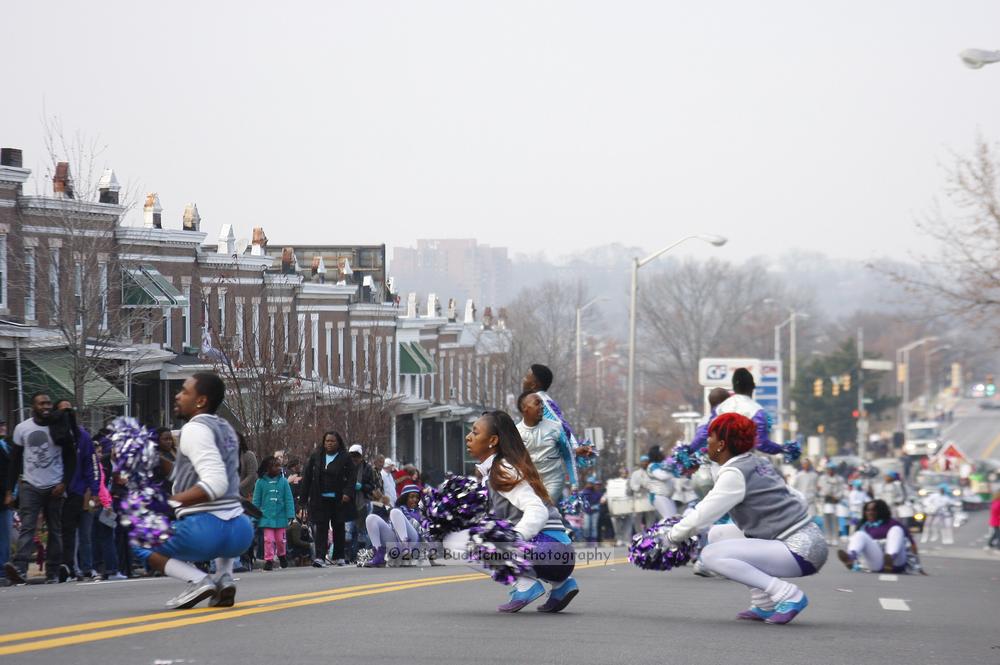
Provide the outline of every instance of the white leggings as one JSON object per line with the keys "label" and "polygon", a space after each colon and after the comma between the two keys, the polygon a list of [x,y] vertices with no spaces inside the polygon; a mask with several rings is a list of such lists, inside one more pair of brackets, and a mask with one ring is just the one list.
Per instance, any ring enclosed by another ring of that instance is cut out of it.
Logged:
{"label": "white leggings", "polygon": [[419,541],[419,536],[413,526],[400,509],[395,508],[390,511],[390,524],[376,514],[369,514],[366,519],[366,527],[373,546],[378,547],[407,543],[415,543]]}
{"label": "white leggings", "polygon": [[653,505],[659,514],[661,520],[676,515],[676,505],[674,501],[664,495],[655,494],[653,500]]}
{"label": "white leggings", "polygon": [[782,541],[747,538],[734,524],[714,525],[708,533],[709,544],[701,551],[700,558],[706,568],[722,576],[750,587],[751,591],[768,590],[778,577],[801,577],[802,573],[800,566],[786,545]]}
{"label": "white leggings", "polygon": [[856,531],[850,538],[848,546],[849,553],[862,558],[866,566],[873,572],[883,571],[885,554],[892,556],[894,566],[901,566],[905,564],[907,555],[906,550],[906,537],[902,527],[894,526],[887,531],[885,550],[884,552],[879,543],[863,530]]}

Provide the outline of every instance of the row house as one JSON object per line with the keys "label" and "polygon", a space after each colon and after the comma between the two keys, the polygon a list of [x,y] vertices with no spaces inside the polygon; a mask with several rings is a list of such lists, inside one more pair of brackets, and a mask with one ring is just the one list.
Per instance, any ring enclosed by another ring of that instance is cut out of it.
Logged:
{"label": "row house", "polygon": [[[271,247],[262,227],[253,228],[251,241],[238,241],[234,226],[225,223],[215,244],[208,244],[197,205],[191,202],[171,222],[155,192],[144,196],[141,227],[121,225],[125,207],[118,200],[120,189],[114,173],[106,170],[93,193],[75,191],[68,163],[56,166],[50,196],[26,196],[22,189],[31,171],[22,167],[20,151],[3,149],[0,164],[0,369],[3,373],[0,408],[15,421],[25,416],[29,393],[39,389],[77,401],[96,427],[107,415],[129,414],[150,425],[171,424],[172,398],[184,380],[198,371],[223,368],[241,387],[266,373],[296,387],[281,397],[328,402],[356,395],[376,395],[391,407],[387,440],[368,442],[401,461],[417,463],[432,482],[448,471],[468,471],[463,440],[471,422],[485,409],[506,405],[512,378],[506,363],[510,336],[501,318],[494,322],[488,307],[480,321],[471,299],[460,312],[452,300],[445,309],[432,293],[418,310],[416,293],[401,305],[385,272],[385,246],[289,245]],[[239,390],[227,397],[227,415],[238,422],[257,417],[280,419],[275,400]]]}

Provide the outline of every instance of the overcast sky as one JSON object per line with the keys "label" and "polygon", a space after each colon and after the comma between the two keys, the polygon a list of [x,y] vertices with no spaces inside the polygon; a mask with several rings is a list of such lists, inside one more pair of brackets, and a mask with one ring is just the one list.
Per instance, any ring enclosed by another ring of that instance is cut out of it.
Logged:
{"label": "overcast sky", "polygon": [[1000,48],[1000,2],[981,1],[701,2],[360,1],[356,2],[100,2],[20,2],[4,5],[2,49],[7,66],[0,107],[0,145],[23,148],[27,167],[43,168],[42,109],[109,145],[103,157],[123,181],[160,194],[166,226],[179,227],[184,204],[197,201],[210,240],[226,222],[243,238],[261,224],[272,241],[406,245],[427,237],[472,237],[519,251],[545,250],[552,256],[618,241],[653,250],[691,232],[716,232],[731,238],[722,251],[692,244],[687,252],[735,257],[805,248],[843,257],[899,256],[927,245],[913,231],[913,219],[941,190],[949,150],[968,151],[977,133],[1000,140],[1000,64],[976,71],[963,68],[956,54],[966,47]]}

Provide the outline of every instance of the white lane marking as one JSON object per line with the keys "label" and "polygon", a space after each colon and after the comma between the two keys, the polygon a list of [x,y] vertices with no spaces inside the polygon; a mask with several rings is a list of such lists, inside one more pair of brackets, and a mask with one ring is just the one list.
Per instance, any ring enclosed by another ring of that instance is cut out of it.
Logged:
{"label": "white lane marking", "polygon": [[905,600],[896,598],[879,598],[882,609],[893,611],[910,611],[910,608]]}
{"label": "white lane marking", "polygon": [[878,579],[880,580],[878,581],[897,582],[898,580],[898,576],[894,574],[880,574]]}

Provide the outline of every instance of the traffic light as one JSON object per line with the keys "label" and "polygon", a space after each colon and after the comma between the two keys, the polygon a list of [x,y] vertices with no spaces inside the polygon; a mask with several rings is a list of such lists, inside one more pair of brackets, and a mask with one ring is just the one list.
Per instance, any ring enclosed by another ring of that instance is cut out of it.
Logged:
{"label": "traffic light", "polygon": [[986,383],[985,392],[986,396],[991,397],[996,394],[996,386],[994,380],[994,376],[991,374],[986,376]]}
{"label": "traffic light", "polygon": [[840,385],[836,379],[831,382],[831,392],[832,396],[837,397],[840,393]]}
{"label": "traffic light", "polygon": [[853,410],[852,411],[852,417],[856,419],[859,418],[860,415],[859,410],[855,409]]}
{"label": "traffic light", "polygon": [[851,374],[844,374],[841,378],[841,385],[844,391],[850,392],[851,388]]}
{"label": "traffic light", "polygon": [[823,380],[819,378],[814,380],[813,389],[813,393],[815,397],[821,397],[823,394]]}

